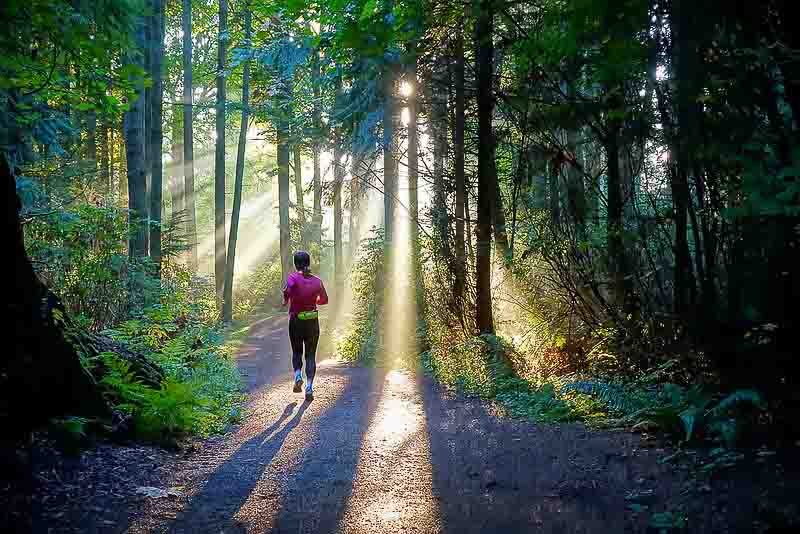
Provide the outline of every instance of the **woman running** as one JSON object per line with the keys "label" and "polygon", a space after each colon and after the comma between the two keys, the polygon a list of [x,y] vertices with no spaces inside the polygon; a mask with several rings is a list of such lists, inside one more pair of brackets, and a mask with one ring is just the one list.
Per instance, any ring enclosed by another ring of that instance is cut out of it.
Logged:
{"label": "woman running", "polygon": [[302,374],[304,347],[305,349],[305,367],[307,380],[305,397],[307,401],[313,400],[313,382],[316,369],[315,356],[320,334],[317,305],[323,305],[328,303],[328,296],[321,279],[311,274],[310,267],[310,254],[305,251],[297,251],[293,256],[294,265],[297,271],[288,276],[283,292],[283,305],[289,304],[289,334],[292,350],[292,363],[294,371],[294,383],[293,392],[297,393],[301,392],[303,383]]}

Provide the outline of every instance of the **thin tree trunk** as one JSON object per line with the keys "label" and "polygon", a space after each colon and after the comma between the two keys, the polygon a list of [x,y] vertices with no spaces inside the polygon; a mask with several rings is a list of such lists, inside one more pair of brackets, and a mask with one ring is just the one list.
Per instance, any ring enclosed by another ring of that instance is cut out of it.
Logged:
{"label": "thin tree trunk", "polygon": [[217,299],[221,306],[223,298],[225,269],[227,263],[226,256],[226,235],[225,226],[226,222],[225,151],[225,123],[226,81],[224,75],[226,60],[228,32],[227,25],[227,15],[228,9],[227,0],[219,0],[219,28],[216,84],[217,88],[216,99],[216,131],[214,207],[215,221],[215,276]]}
{"label": "thin tree trunk", "polygon": [[312,61],[313,99],[312,120],[315,132],[313,146],[313,239],[317,247],[317,254],[321,256],[322,246],[322,207],[321,200],[322,194],[320,157],[321,150],[320,139],[321,122],[320,81],[320,66],[319,51],[315,51]]}
{"label": "thin tree trunk", "polygon": [[[171,180],[170,186],[172,205],[172,220],[175,221],[181,218],[185,218],[184,212],[185,208],[183,185],[183,153],[182,110],[180,106],[175,106],[173,110],[172,133],[172,170],[170,174]],[[181,235],[185,230],[182,223],[178,228]]]}
{"label": "thin tree trunk", "polygon": [[110,170],[110,144],[109,136],[111,131],[108,120],[105,116],[101,118],[99,132],[101,144],[100,147],[100,180],[108,195],[111,196],[113,192]]}
{"label": "thin tree trunk", "polygon": [[416,43],[410,45],[412,55],[410,73],[411,92],[408,102],[409,115],[408,134],[408,176],[410,223],[410,238],[412,250],[412,272],[416,276],[418,249],[419,221],[418,198],[418,170],[419,166],[418,157],[418,91]]}
{"label": "thin tree trunk", "polygon": [[441,246],[441,253],[443,257],[448,259],[448,266],[452,257],[449,231],[450,227],[444,176],[445,158],[447,151],[447,129],[448,119],[447,102],[445,94],[441,87],[444,82],[441,71],[443,66],[440,64],[435,66],[431,82],[431,123],[430,128],[433,135],[433,177],[434,197],[433,224],[435,232],[438,236]]}
{"label": "thin tree trunk", "polygon": [[[145,181],[144,198],[145,206],[144,217],[147,222],[144,235],[145,239],[145,254],[149,256],[150,246],[150,230],[149,226],[150,216],[150,193],[152,177],[152,153],[150,141],[150,132],[153,110],[152,85],[144,87],[144,114],[143,121]],[[145,25],[144,33],[143,60],[144,70],[148,76],[152,76],[152,56],[151,49],[153,41],[153,0],[144,0],[149,14],[144,17]]]}
{"label": "thin tree trunk", "polygon": [[493,165],[492,174],[495,178],[494,183],[494,192],[492,218],[493,231],[497,255],[501,260],[501,265],[507,266],[510,259],[510,250],[506,226],[506,221],[502,194],[499,182],[497,178],[496,164],[494,158],[490,163]]}
{"label": "thin tree trunk", "polygon": [[[337,291],[343,286],[343,258],[342,235],[342,203],[341,194],[344,170],[341,162],[342,156],[342,134],[338,130],[334,135],[334,142],[333,165],[334,173],[333,194],[334,238],[334,258],[335,280],[335,287]],[[342,97],[341,78],[337,76],[335,83],[336,101],[338,103]]]}
{"label": "thin tree trunk", "polygon": [[360,229],[359,213],[361,193],[361,187],[360,183],[364,156],[354,139],[352,146],[352,161],[351,166],[350,197],[350,213],[348,233],[349,233],[349,240],[348,261],[352,262],[358,252]]}
{"label": "thin tree trunk", "polygon": [[97,171],[98,166],[97,155],[97,115],[95,111],[89,111],[87,114],[87,159],[90,160],[93,170]]}
{"label": "thin tree trunk", "polygon": [[549,208],[551,217],[551,221],[554,228],[558,227],[561,223],[560,195],[559,178],[560,170],[558,164],[553,161],[549,166],[550,170],[548,178],[548,183],[549,193],[548,191]]}
{"label": "thin tree trunk", "polygon": [[[242,112],[237,154],[235,176],[234,193],[230,231],[228,246],[224,288],[223,321],[232,322],[233,304],[233,283],[235,271],[235,258],[242,198],[243,180],[247,134],[249,123],[249,93],[250,71],[250,59],[244,62],[242,82]],[[249,2],[244,6],[245,30],[245,41],[248,47],[251,43],[252,21],[252,15]]]}
{"label": "thin tree trunk", "polygon": [[467,192],[465,176],[465,148],[464,137],[466,120],[465,107],[465,80],[464,43],[463,32],[459,30],[455,45],[455,77],[454,81],[455,89],[455,117],[453,133],[454,155],[455,201],[455,280],[454,291],[457,302],[463,301],[466,284],[466,264],[465,231],[464,221],[467,216]]}
{"label": "thin tree trunk", "polygon": [[391,66],[386,66],[383,73],[383,90],[384,98],[383,121],[383,151],[384,205],[384,218],[385,240],[388,248],[393,240],[394,213],[396,182],[396,163],[394,151],[394,138],[395,98],[394,91],[395,87],[394,72]]}
{"label": "thin tree trunk", "polygon": [[579,167],[578,148],[578,132],[571,128],[567,133],[567,148],[571,161],[568,162],[567,177],[567,203],[571,220],[575,226],[577,235],[581,238],[585,233],[586,209],[585,191],[582,172]]}
{"label": "thin tree trunk", "polygon": [[189,249],[189,267],[191,272],[196,272],[198,267],[196,221],[193,149],[193,92],[192,69],[192,0],[183,0],[182,26],[183,38],[182,58],[183,68],[183,168],[184,183],[183,187],[186,211],[186,232]]}
{"label": "thin tree trunk", "polygon": [[[126,154],[129,213],[129,224],[132,229],[129,240],[129,256],[133,259],[138,259],[146,254],[146,229],[141,220],[146,218],[145,185],[145,146],[144,123],[145,102],[143,80],[134,80],[134,97],[124,118],[124,130]],[[135,35],[135,43],[140,50],[144,50],[145,46],[144,37],[144,20],[139,18],[136,22]],[[142,67],[141,58],[135,51],[128,57],[128,64],[138,68]]]}
{"label": "thin tree trunk", "polygon": [[611,119],[609,127],[609,132],[606,139],[607,173],[607,234],[609,265],[615,297],[615,303],[619,306],[627,306],[627,298],[631,293],[627,290],[630,281],[627,276],[627,265],[623,240],[623,209],[621,183],[621,174],[619,164],[619,141],[621,125],[619,119]]}
{"label": "thin tree trunk", "polygon": [[[282,275],[284,282],[292,270],[292,262],[289,206],[290,202],[289,151],[289,126],[287,117],[280,116],[278,120],[277,129],[277,154],[278,176],[279,216],[280,240],[280,248]],[[284,89],[283,94],[277,98],[289,99],[292,91]]]}
{"label": "thin tree trunk", "polygon": [[494,332],[491,291],[491,261],[492,205],[494,199],[496,176],[493,175],[494,143],[485,141],[493,139],[492,117],[494,104],[492,92],[493,64],[493,0],[480,0],[475,30],[477,44],[476,57],[478,121],[478,139],[484,141],[479,143],[478,154],[478,197],[476,263],[476,328],[479,333],[486,334]]}
{"label": "thin tree trunk", "polygon": [[152,222],[150,226],[150,256],[156,268],[156,276],[160,277],[161,257],[161,228],[162,206],[163,168],[162,156],[163,130],[163,77],[162,73],[164,48],[163,41],[164,14],[165,4],[164,0],[151,0],[153,8],[153,21],[150,47],[152,84],[151,91],[151,109],[149,139],[151,165],[150,198],[150,218]]}
{"label": "thin tree trunk", "polygon": [[673,212],[675,227],[675,257],[674,298],[675,312],[685,319],[690,309],[694,287],[688,241],[688,209],[690,200],[688,174],[691,164],[689,152],[694,136],[690,106],[693,89],[693,81],[688,78],[694,74],[693,64],[695,60],[693,56],[696,52],[692,38],[691,24],[692,14],[684,0],[675,0],[672,4],[673,14],[671,21],[673,40],[673,56],[677,81],[677,118],[678,127],[675,138],[676,165],[673,166],[671,174],[671,186],[673,201]]}
{"label": "thin tree trunk", "polygon": [[294,160],[294,175],[296,199],[296,205],[300,228],[301,248],[307,248],[306,242],[307,230],[306,214],[304,204],[304,191],[302,175],[302,168],[301,147],[299,139],[295,139],[293,152]]}

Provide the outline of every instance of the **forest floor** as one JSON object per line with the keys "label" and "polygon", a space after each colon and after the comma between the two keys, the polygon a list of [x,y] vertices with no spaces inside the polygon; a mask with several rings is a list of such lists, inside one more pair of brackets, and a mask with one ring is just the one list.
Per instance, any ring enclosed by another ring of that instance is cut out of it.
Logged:
{"label": "forest floor", "polygon": [[[595,431],[580,425],[544,425],[508,418],[485,402],[445,391],[427,376],[405,370],[358,366],[329,359],[320,362],[313,403],[291,392],[287,336],[284,316],[272,316],[255,323],[239,350],[238,363],[250,395],[244,422],[220,436],[193,442],[176,451],[140,445],[97,444],[77,457],[67,457],[40,443],[33,448],[32,528],[36,532],[343,532],[347,533],[444,532],[658,532],[684,529],[691,532],[749,532],[781,521],[778,510],[790,510],[800,487],[799,467],[783,461],[797,454],[766,454],[713,460],[711,451],[695,451],[664,462],[674,451],[654,437],[626,431]],[[22,500],[6,511],[22,513]]]}

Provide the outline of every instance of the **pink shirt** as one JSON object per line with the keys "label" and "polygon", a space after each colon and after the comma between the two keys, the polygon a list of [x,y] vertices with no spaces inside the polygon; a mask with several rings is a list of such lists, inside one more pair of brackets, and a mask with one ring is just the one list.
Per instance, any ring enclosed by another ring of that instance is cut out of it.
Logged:
{"label": "pink shirt", "polygon": [[289,312],[290,317],[295,317],[299,312],[316,310],[318,305],[323,305],[328,303],[328,296],[321,279],[313,275],[306,276],[301,272],[297,271],[290,274],[287,278],[286,286],[283,292],[284,298],[284,304],[290,301]]}

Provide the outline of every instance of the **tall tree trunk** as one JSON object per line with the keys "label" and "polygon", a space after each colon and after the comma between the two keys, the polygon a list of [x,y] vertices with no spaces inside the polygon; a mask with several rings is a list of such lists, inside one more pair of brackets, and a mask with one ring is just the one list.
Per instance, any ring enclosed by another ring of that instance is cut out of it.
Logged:
{"label": "tall tree trunk", "polygon": [[[145,147],[144,120],[145,104],[143,79],[134,80],[134,97],[124,118],[124,130],[126,153],[129,213],[129,223],[132,228],[129,240],[129,256],[133,259],[140,258],[146,254],[146,228],[143,224],[143,219],[147,218],[145,190],[146,185],[145,166]],[[135,35],[135,43],[140,50],[145,50],[144,29],[144,20],[139,18],[136,22]],[[128,64],[139,68],[143,67],[141,58],[135,51],[128,57]]]}
{"label": "tall tree trunk", "polygon": [[556,228],[561,224],[561,205],[559,181],[560,181],[560,168],[554,159],[549,165],[548,186],[549,191],[548,192],[549,208],[553,227]]}
{"label": "tall tree trunk", "polygon": [[419,151],[418,142],[418,95],[419,85],[417,77],[417,56],[416,43],[411,43],[410,48],[412,55],[409,76],[411,90],[408,100],[409,120],[408,127],[408,178],[410,222],[410,238],[412,250],[412,273],[416,274],[417,264],[419,227],[418,186],[419,163],[418,158]]}
{"label": "tall tree trunk", "polygon": [[395,196],[397,182],[394,137],[395,103],[395,79],[393,66],[389,65],[384,68],[383,79],[384,106],[383,113],[383,159],[384,219],[385,241],[389,248],[393,239]]}
{"label": "tall tree trunk", "polygon": [[341,156],[341,152],[338,141],[333,153],[337,161],[334,165],[333,204],[334,226],[334,256],[335,278],[335,286],[337,291],[343,286],[344,278],[342,233],[343,225],[342,200],[343,170],[342,165],[338,162]]}
{"label": "tall tree trunk", "polygon": [[97,171],[98,166],[97,155],[97,115],[95,111],[89,111],[86,118],[87,130],[87,150],[86,154],[87,158],[91,163],[93,170]]}
{"label": "tall tree trunk", "polygon": [[163,131],[163,72],[165,0],[151,0],[153,9],[153,21],[150,47],[152,84],[151,91],[151,110],[149,136],[149,150],[151,162],[150,213],[150,256],[156,268],[156,275],[160,278],[161,254],[161,227],[162,205],[163,169],[162,155]]}
{"label": "tall tree trunk", "polygon": [[583,174],[579,166],[578,145],[578,132],[571,128],[567,133],[567,148],[570,160],[568,163],[567,174],[567,203],[571,219],[576,228],[576,232],[579,237],[583,236],[585,232],[586,208],[585,192],[583,180]]}
{"label": "tall tree trunk", "polygon": [[109,125],[109,120],[104,115],[101,119],[99,132],[100,138],[100,180],[107,194],[110,196],[113,192],[110,169],[110,143],[109,136],[111,132]]}
{"label": "tall tree trunk", "polygon": [[[494,184],[494,195],[492,207],[492,222],[496,253],[501,260],[501,265],[508,266],[510,259],[510,249],[508,239],[503,199],[499,182],[497,179],[496,162],[492,158],[491,164],[493,168],[491,174],[495,177]],[[491,143],[496,144],[496,140],[494,138]],[[496,147],[496,145],[493,149],[493,154]]]}
{"label": "tall tree trunk", "polygon": [[673,201],[673,215],[675,223],[675,255],[674,298],[675,312],[685,319],[690,309],[694,287],[688,241],[688,211],[690,199],[689,190],[690,148],[693,144],[694,136],[693,120],[691,110],[691,101],[694,95],[694,82],[690,78],[695,75],[694,63],[697,52],[692,25],[693,12],[684,0],[674,0],[672,4],[673,13],[671,18],[673,50],[673,59],[677,81],[677,121],[678,127],[675,133],[675,146],[676,162],[671,171],[671,186]]}
{"label": "tall tree trunk", "polygon": [[[144,92],[144,115],[143,120],[145,189],[144,196],[145,207],[143,216],[147,222],[144,235],[145,249],[145,254],[149,256],[150,246],[150,195],[152,175],[152,153],[150,139],[150,130],[152,122],[153,110],[152,86],[145,85]],[[153,0],[144,0],[148,14],[144,16],[145,26],[144,31],[143,62],[144,70],[148,76],[152,76],[152,61],[153,25]]]}
{"label": "tall tree trunk", "polygon": [[360,218],[361,186],[360,181],[362,178],[364,155],[354,138],[352,145],[351,179],[350,184],[350,209],[349,226],[348,230],[349,238],[348,262],[352,262],[358,251],[360,235]]}
{"label": "tall tree trunk", "polygon": [[294,175],[296,199],[296,206],[300,228],[301,248],[307,249],[307,241],[306,237],[308,232],[304,202],[304,191],[302,175],[302,169],[301,146],[299,139],[295,139],[293,152],[294,160]]}
{"label": "tall tree trunk", "polygon": [[[235,269],[236,248],[241,207],[246,144],[249,121],[249,93],[250,71],[250,59],[244,62],[242,82],[242,111],[241,122],[237,152],[234,189],[234,194],[226,266],[224,288],[223,321],[232,322],[233,302],[233,284]],[[247,47],[251,46],[252,23],[252,15],[250,6],[248,1],[244,7],[245,40]]]}
{"label": "tall tree trunk", "polygon": [[441,255],[450,262],[452,255],[449,231],[450,227],[445,184],[445,156],[447,152],[447,126],[448,122],[447,99],[446,93],[443,88],[445,81],[442,71],[443,64],[434,66],[431,84],[431,123],[430,127],[433,137],[433,184],[434,190],[433,207],[433,221],[434,231],[441,243]]}
{"label": "tall tree trunk", "polygon": [[[183,186],[183,152],[182,111],[181,106],[174,106],[172,117],[172,145],[171,149],[172,169],[170,173],[170,186],[172,206],[172,220],[176,221],[180,218],[185,221],[185,204]],[[185,229],[183,223],[177,227],[180,234],[184,233]]]}
{"label": "tall tree trunk", "polygon": [[226,204],[225,169],[225,121],[226,87],[225,72],[228,34],[227,21],[228,7],[227,0],[219,0],[219,29],[216,84],[217,88],[216,101],[216,131],[214,207],[215,221],[215,276],[217,299],[221,306],[223,298],[225,269],[227,264],[226,255],[226,234],[225,230],[226,218],[225,212]]}
{"label": "tall tree trunk", "polygon": [[[288,118],[282,115],[278,118],[277,129],[277,155],[278,177],[279,217],[280,241],[280,248],[282,275],[284,282],[292,270],[292,260],[289,205],[290,201],[290,188],[289,165],[290,154],[289,139],[289,129]],[[284,89],[278,98],[286,100],[290,98],[291,90]]]}
{"label": "tall tree trunk", "polygon": [[[337,131],[334,135],[333,167],[334,173],[333,194],[334,238],[334,258],[335,280],[335,287],[338,292],[343,285],[343,258],[342,235],[342,201],[341,194],[343,182],[344,169],[341,162],[342,156],[342,147],[343,137],[341,131]],[[337,107],[342,97],[342,83],[341,79],[338,75],[335,82],[335,87]]]}
{"label": "tall tree trunk", "polygon": [[463,299],[466,285],[466,263],[465,230],[464,222],[467,215],[467,192],[465,174],[465,146],[464,139],[466,119],[465,108],[465,80],[464,45],[463,31],[459,30],[455,45],[454,85],[455,89],[455,110],[453,134],[454,154],[455,202],[455,279],[454,290],[456,301],[460,303]]}
{"label": "tall tree trunk", "polygon": [[[495,196],[496,178],[493,174],[494,142],[480,142],[478,150],[478,195],[476,261],[476,328],[479,333],[494,333],[491,291],[491,261],[492,205]],[[476,56],[478,123],[478,140],[493,140],[493,131],[492,124],[494,101],[492,92],[493,66],[493,44],[492,40],[494,8],[492,0],[480,0],[475,28],[477,49]]]}
{"label": "tall tree trunk", "polygon": [[182,56],[183,72],[183,170],[184,182],[183,187],[186,211],[186,232],[189,249],[189,267],[192,272],[196,272],[198,267],[194,173],[193,138],[193,92],[192,69],[192,0],[183,0],[182,26],[183,38]]}
{"label": "tall tree trunk", "polygon": [[[628,271],[623,239],[623,211],[621,175],[619,163],[619,143],[621,124],[620,119],[610,119],[609,124],[609,131],[606,138],[607,174],[607,235],[609,262],[609,269],[611,273],[615,303],[619,306],[623,306],[627,311],[628,299],[631,293],[629,289],[630,282],[627,276]],[[621,101],[612,99],[620,107]]]}
{"label": "tall tree trunk", "polygon": [[321,126],[320,77],[320,64],[319,51],[316,50],[312,59],[313,97],[312,120],[314,129],[313,154],[313,239],[317,247],[317,255],[321,255],[322,247],[322,206],[321,201],[322,193],[320,157],[321,149],[320,137],[322,125]]}

